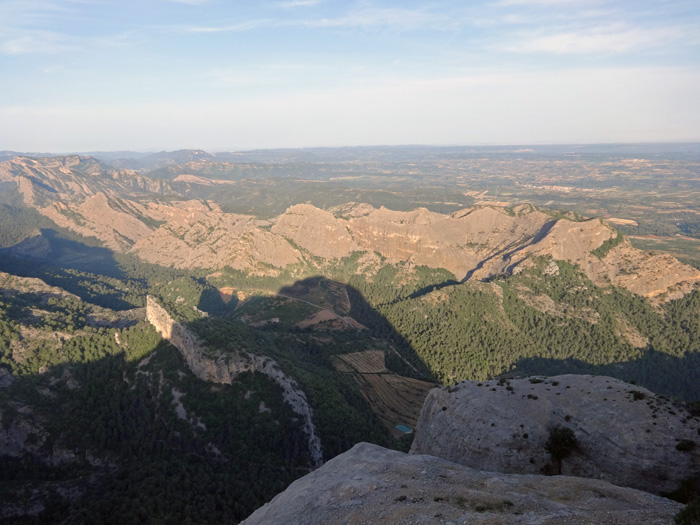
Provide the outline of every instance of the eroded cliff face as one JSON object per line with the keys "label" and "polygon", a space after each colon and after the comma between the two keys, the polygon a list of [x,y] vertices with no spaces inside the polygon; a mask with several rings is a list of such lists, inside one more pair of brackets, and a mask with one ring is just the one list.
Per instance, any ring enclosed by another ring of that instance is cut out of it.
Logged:
{"label": "eroded cliff face", "polygon": [[[446,215],[420,208],[410,211],[395,211],[363,204],[337,207],[333,213],[307,204],[293,205],[283,214],[269,220],[225,212],[215,202],[144,199],[144,193],[174,194],[175,190],[166,182],[145,178],[133,172],[112,170],[89,157],[70,156],[45,159],[18,158],[0,164],[0,181],[15,182],[26,203],[59,225],[85,236],[96,236],[112,250],[131,253],[148,262],[181,268],[232,268],[258,274],[277,275],[285,268],[310,265],[322,272],[326,266],[359,251],[366,255],[354,270],[359,273],[375,272],[383,262],[422,265],[450,270],[458,279],[480,280],[528,266],[539,255],[576,264],[597,286],[617,285],[660,302],[684,295],[700,285],[700,271],[665,255],[655,255],[635,249],[627,241],[618,245],[602,258],[591,253],[617,234],[612,227],[597,219],[581,220],[550,215],[527,204],[508,209],[481,205]],[[48,247],[33,243],[20,247],[29,253],[43,254]]]}
{"label": "eroded cliff face", "polygon": [[[685,408],[647,390],[610,377],[582,375],[565,375],[553,377],[481,382],[463,381],[454,386],[432,389],[422,409],[411,453],[429,454],[476,469],[517,474],[539,474],[542,470],[566,475],[604,479],[615,484],[658,493],[675,491],[685,479],[696,476],[700,468],[700,447],[696,446],[700,424]],[[557,426],[572,429],[578,441],[578,448],[557,465],[545,447],[551,430]]]}
{"label": "eroded cliff face", "polygon": [[285,402],[289,404],[293,411],[301,416],[304,423],[304,429],[308,436],[308,444],[311,457],[317,467],[323,463],[321,442],[316,432],[313,420],[313,410],[309,404],[305,393],[301,390],[296,382],[285,374],[274,359],[264,356],[251,354],[242,350],[235,353],[210,352],[202,343],[187,327],[173,320],[169,314],[156,300],[149,296],[147,300],[146,315],[148,320],[162,336],[179,350],[191,371],[201,380],[216,383],[231,384],[240,373],[248,371],[261,373],[269,377],[282,388]]}

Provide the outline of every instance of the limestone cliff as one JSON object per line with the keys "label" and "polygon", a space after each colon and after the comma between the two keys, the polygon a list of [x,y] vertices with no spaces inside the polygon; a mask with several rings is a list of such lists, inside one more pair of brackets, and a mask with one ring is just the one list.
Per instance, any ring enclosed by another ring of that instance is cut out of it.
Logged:
{"label": "limestone cliff", "polygon": [[313,422],[313,410],[309,404],[306,395],[299,387],[296,382],[285,374],[274,359],[264,356],[251,354],[243,350],[225,353],[208,351],[199,339],[185,326],[173,320],[167,311],[150,296],[147,299],[146,315],[148,320],[160,334],[179,350],[191,371],[201,380],[217,383],[231,384],[238,374],[247,371],[258,372],[268,376],[282,388],[285,402],[289,404],[293,411],[301,416],[304,423],[304,429],[308,436],[308,443],[310,455],[316,466],[322,465],[322,447]]}
{"label": "limestone cliff", "polygon": [[361,443],[331,460],[326,465],[296,481],[269,503],[259,509],[243,522],[248,525],[276,523],[295,524],[348,524],[419,523],[544,524],[610,524],[625,525],[652,524],[667,525],[682,506],[672,501],[637,490],[615,486],[605,481],[564,476],[518,475],[479,471],[428,455],[409,455],[365,443]]}
{"label": "limestone cliff", "polygon": [[426,400],[417,425],[412,453],[433,455],[477,469],[509,473],[532,474],[547,470],[557,472],[560,465],[555,465],[545,446],[551,430],[557,426],[571,428],[578,441],[578,449],[561,462],[561,474],[604,479],[616,484],[658,493],[676,490],[683,480],[697,475],[700,470],[700,447],[695,447],[700,427],[700,422],[683,407],[640,387],[610,377],[565,375],[552,377],[479,382],[463,381],[454,386],[433,389]]}

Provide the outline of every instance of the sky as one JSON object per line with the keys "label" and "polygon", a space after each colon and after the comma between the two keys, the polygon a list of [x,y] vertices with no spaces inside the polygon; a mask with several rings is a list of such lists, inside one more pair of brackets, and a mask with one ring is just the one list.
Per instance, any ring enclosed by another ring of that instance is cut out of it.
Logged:
{"label": "sky", "polygon": [[547,0],[405,1],[261,0],[0,0],[0,151],[57,152],[124,150],[149,151],[189,148],[222,151],[262,148],[410,144],[449,145],[700,141],[700,0]]}

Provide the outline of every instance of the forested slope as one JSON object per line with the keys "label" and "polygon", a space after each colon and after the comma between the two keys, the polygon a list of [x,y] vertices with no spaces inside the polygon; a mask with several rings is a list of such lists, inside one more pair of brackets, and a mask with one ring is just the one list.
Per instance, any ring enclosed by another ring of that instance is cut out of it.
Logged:
{"label": "forested slope", "polygon": [[700,293],[696,291],[656,308],[645,299],[617,287],[598,287],[575,267],[565,262],[542,258],[536,266],[514,275],[499,276],[486,283],[458,283],[448,280],[419,290],[417,286],[403,290],[395,284],[403,279],[397,269],[381,271],[373,282],[354,277],[351,282],[368,300],[370,308],[359,309],[353,314],[363,323],[374,328],[377,335],[386,335],[387,330],[395,330],[402,338],[404,347],[409,347],[439,381],[448,384],[463,379],[483,380],[507,373],[522,375],[533,374],[589,373],[609,375],[638,382],[655,391],[691,400],[700,399],[700,386],[695,379],[700,361]]}

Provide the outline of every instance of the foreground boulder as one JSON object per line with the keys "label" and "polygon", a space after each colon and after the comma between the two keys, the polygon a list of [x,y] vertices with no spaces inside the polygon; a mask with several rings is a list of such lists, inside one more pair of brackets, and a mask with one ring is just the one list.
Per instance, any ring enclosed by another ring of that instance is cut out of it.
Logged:
{"label": "foreground boulder", "polygon": [[333,459],[317,470],[296,481],[270,502],[251,515],[244,523],[250,525],[258,524],[375,523],[410,523],[587,524],[595,523],[618,524],[669,524],[682,505],[635,489],[617,487],[605,481],[561,476],[519,475],[482,472],[427,455],[409,455],[361,442],[347,452]]}
{"label": "foreground boulder", "polygon": [[[699,420],[691,415],[681,403],[674,403],[643,388],[608,377],[581,375],[565,375],[554,377],[488,381],[482,382],[463,381],[452,387],[432,389],[421,412],[411,453],[428,454],[481,470],[522,474],[547,473],[603,479],[615,484],[657,493],[678,490],[682,481],[700,474],[700,449]],[[578,445],[559,458],[553,457],[546,445],[553,429],[570,428]]]}

